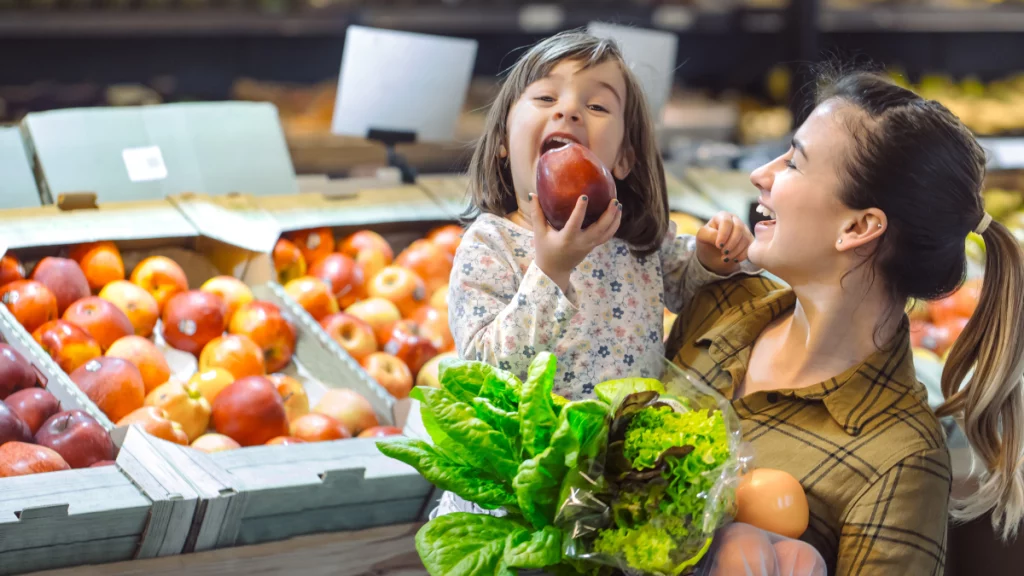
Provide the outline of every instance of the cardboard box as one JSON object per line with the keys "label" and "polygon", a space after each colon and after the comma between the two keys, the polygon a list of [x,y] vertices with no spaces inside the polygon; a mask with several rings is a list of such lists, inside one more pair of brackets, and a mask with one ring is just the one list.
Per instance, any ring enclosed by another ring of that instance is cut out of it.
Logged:
{"label": "cardboard box", "polygon": [[0,209],[29,207],[41,205],[39,193],[32,171],[27,151],[19,130],[15,128],[0,128],[0,174],[4,175],[0,181]]}
{"label": "cardboard box", "polygon": [[35,165],[43,199],[47,203],[55,203],[61,194],[70,192],[95,191],[101,203],[161,199],[167,196],[192,191],[215,195],[244,191],[254,195],[295,193],[298,189],[294,171],[275,108],[269,103],[192,103],[120,108],[68,109],[29,114],[23,121],[22,127]]}

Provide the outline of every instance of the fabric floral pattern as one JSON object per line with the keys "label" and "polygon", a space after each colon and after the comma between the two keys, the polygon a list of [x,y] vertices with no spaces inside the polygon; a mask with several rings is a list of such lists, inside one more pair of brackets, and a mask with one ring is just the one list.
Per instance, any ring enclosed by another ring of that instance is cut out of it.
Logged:
{"label": "fabric floral pattern", "polygon": [[658,253],[646,258],[634,257],[623,240],[615,239],[595,249],[571,274],[569,290],[565,293],[534,264],[533,234],[508,220],[491,215],[481,215],[466,232],[455,257],[449,292],[449,321],[460,358],[483,361],[506,369],[525,379],[529,363],[541,350],[557,354],[559,361],[554,392],[574,400],[591,396],[594,385],[606,380],[644,375],[659,378],[663,365],[663,308],[677,313],[706,284],[723,278],[704,269],[695,256],[696,240],[691,236],[675,236],[674,227]]}

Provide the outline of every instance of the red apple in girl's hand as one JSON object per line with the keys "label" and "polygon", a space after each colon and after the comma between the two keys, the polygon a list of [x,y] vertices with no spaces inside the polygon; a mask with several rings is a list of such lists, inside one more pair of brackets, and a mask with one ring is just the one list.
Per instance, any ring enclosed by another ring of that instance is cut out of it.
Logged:
{"label": "red apple in girl's hand", "polygon": [[610,171],[592,151],[578,143],[563,143],[573,138],[562,135],[553,135],[545,141],[537,169],[536,189],[541,207],[549,223],[556,229],[562,229],[570,217],[581,195],[588,195],[588,201],[583,227],[589,226],[601,217],[616,194],[615,182]]}

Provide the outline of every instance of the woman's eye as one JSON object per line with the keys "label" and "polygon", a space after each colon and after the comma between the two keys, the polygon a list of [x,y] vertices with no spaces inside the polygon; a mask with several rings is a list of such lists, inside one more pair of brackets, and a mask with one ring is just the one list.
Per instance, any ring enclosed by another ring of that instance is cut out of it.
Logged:
{"label": "woman's eye", "polygon": [[796,170],[797,168],[794,162],[790,159],[785,161],[785,164],[788,168]]}

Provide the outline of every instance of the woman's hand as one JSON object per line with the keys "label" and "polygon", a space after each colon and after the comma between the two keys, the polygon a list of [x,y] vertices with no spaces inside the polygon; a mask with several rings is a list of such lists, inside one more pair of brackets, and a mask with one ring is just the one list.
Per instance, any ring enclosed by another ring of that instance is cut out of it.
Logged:
{"label": "woman's hand", "polygon": [[584,260],[592,250],[613,238],[621,223],[622,207],[617,199],[613,199],[602,217],[584,230],[582,226],[587,207],[587,196],[581,196],[565,226],[560,230],[554,230],[547,221],[536,194],[531,194],[529,199],[531,223],[535,241],[535,263],[564,292],[568,292],[570,275],[573,269]]}
{"label": "woman's hand", "polygon": [[723,211],[717,214],[704,226],[697,233],[697,256],[700,263],[708,270],[721,276],[726,276],[740,270],[740,263],[746,259],[747,249],[753,240],[753,235],[740,218],[728,212]]}

